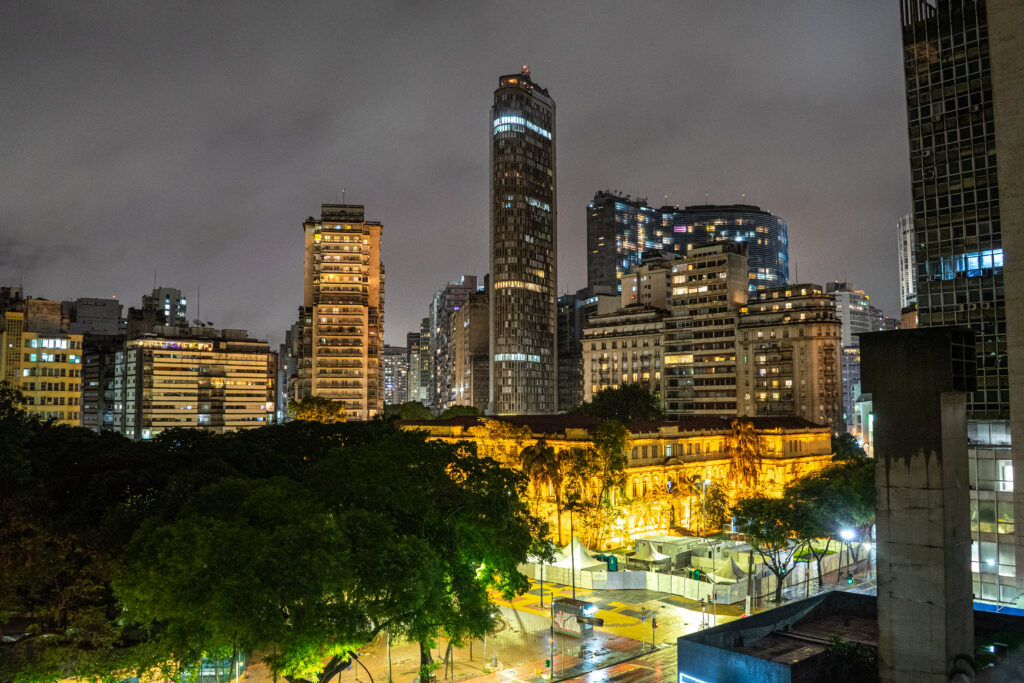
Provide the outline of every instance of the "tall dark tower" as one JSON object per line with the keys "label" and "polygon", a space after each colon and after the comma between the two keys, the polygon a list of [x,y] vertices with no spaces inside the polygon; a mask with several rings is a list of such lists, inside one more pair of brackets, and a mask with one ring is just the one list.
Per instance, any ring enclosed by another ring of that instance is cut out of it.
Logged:
{"label": "tall dark tower", "polygon": [[547,91],[533,83],[526,65],[519,74],[501,76],[491,112],[490,263],[490,412],[501,415],[554,413],[557,408],[556,339],[557,335],[555,105]]}
{"label": "tall dark tower", "polygon": [[908,123],[919,327],[959,326],[973,330],[976,354],[976,388],[966,396],[974,594],[976,599],[1021,604],[1024,596],[1024,525],[1016,526],[1013,518],[1024,515],[1024,497],[1013,473],[1024,471],[1024,268],[1020,255],[1024,244],[1024,119],[1020,94],[1024,85],[1024,58],[1018,46],[1024,25],[1024,7],[1019,0],[900,0]]}

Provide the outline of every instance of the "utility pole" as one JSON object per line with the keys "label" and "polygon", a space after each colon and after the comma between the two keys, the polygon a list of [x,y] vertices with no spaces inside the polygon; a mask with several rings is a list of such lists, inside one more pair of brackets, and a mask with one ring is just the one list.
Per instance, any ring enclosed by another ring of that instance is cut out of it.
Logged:
{"label": "utility pole", "polygon": [[641,643],[641,652],[645,651],[645,623],[647,611],[646,607],[642,607],[641,612],[641,622],[642,626]]}

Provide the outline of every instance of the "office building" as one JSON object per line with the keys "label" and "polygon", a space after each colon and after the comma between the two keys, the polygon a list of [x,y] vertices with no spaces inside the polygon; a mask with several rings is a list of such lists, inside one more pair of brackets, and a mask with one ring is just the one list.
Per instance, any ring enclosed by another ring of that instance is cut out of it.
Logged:
{"label": "office building", "polygon": [[738,414],[745,416],[795,416],[838,430],[845,429],[842,408],[841,383],[841,325],[837,317],[833,296],[824,292],[819,284],[795,284],[788,286],[761,290],[752,296],[746,306],[740,309],[736,363],[738,379]]}
{"label": "office building", "polygon": [[663,358],[665,409],[669,417],[700,415],[735,416],[737,409],[736,366],[736,332],[738,311],[748,300],[748,269],[746,257],[746,242],[720,241],[690,248],[685,257],[672,266],[672,314],[666,321]]}
{"label": "office building", "polygon": [[533,82],[527,66],[520,73],[501,76],[491,109],[490,264],[490,412],[500,415],[550,413],[557,411],[557,306],[557,266],[555,104],[548,91]]}
{"label": "office building", "polygon": [[244,330],[219,330],[207,327],[193,327],[183,333],[177,326],[163,326],[159,333],[128,340],[121,351],[116,352],[114,429],[131,439],[149,439],[170,428],[193,428],[218,433],[265,426],[275,419],[277,361],[266,342],[250,339]]}
{"label": "office building", "polygon": [[569,412],[580,406],[584,400],[584,367],[582,342],[584,334],[584,328],[590,318],[597,313],[611,313],[620,306],[620,297],[614,288],[603,286],[592,287],[588,286],[572,294],[564,294],[558,298],[558,319],[557,328],[558,350],[558,404],[560,412]]}
{"label": "office building", "polygon": [[419,332],[409,332],[406,336],[407,345],[406,343],[407,353],[406,359],[407,371],[407,382],[408,388],[407,401],[419,401],[421,397],[420,369],[421,339]]}
{"label": "office building", "polygon": [[62,301],[62,315],[68,317],[68,331],[77,334],[88,334],[108,336],[123,335],[125,331],[125,322],[122,315],[123,305],[115,298],[79,298],[73,301]]}
{"label": "office building", "polygon": [[489,350],[489,307],[486,292],[472,293],[466,301],[455,313],[453,326],[454,340],[454,370],[455,386],[454,401],[456,405],[472,406],[483,412],[487,410],[489,399],[489,371],[490,367]]}
{"label": "office building", "polygon": [[428,312],[430,323],[429,349],[430,405],[439,413],[458,403],[457,388],[461,381],[456,374],[455,360],[456,344],[455,316],[477,290],[477,277],[472,275],[463,275],[458,281],[446,283],[445,287],[437,291],[431,301]]}
{"label": "office building", "polygon": [[637,303],[657,308],[667,309],[670,305],[672,288],[671,275],[673,262],[679,258],[678,254],[653,250],[645,251],[641,258],[641,262],[621,278],[621,306],[625,307]]}
{"label": "office building", "polygon": [[430,341],[432,334],[432,326],[430,317],[421,318],[420,329],[420,356],[419,360],[420,394],[419,400],[425,407],[433,407],[431,388],[433,384],[431,372],[431,360]]}
{"label": "office building", "polygon": [[1024,27],[1024,8],[1014,0],[964,0],[933,2],[905,0],[900,3],[907,105],[919,328],[962,326],[974,330],[976,355],[976,388],[967,395],[973,585],[975,599],[1019,602],[1024,585],[1024,541],[1014,519],[1024,513],[1024,498],[1014,492],[1013,471],[1024,471],[1024,449],[1011,447],[1011,443],[1024,443],[1024,365],[1022,265],[1024,206],[1022,195],[1024,128],[1019,96],[1024,86],[1024,61],[1018,44]]}
{"label": "office building", "polygon": [[899,218],[897,222],[897,254],[898,260],[901,310],[916,304],[917,282],[916,264],[914,251],[915,245],[912,215],[907,214]]}
{"label": "office building", "polygon": [[584,328],[583,355],[584,401],[591,401],[595,393],[605,389],[615,389],[628,384],[638,384],[654,396],[659,404],[663,404],[662,373],[662,342],[668,310],[637,303],[629,305],[612,312],[591,315]]}
{"label": "office building", "polygon": [[[67,426],[79,426],[82,372],[82,335],[62,332],[60,324],[60,302],[37,299],[24,299],[16,308],[0,313],[0,378],[24,395],[28,412],[43,419]],[[58,322],[53,324],[54,311]]]}
{"label": "office building", "polygon": [[385,344],[382,350],[381,361],[381,369],[383,385],[384,405],[399,405],[408,401],[408,355],[409,349],[405,347],[397,347]]}
{"label": "office building", "polygon": [[380,252],[382,224],[366,220],[363,206],[351,204],[323,204],[320,219],[310,217],[303,223],[304,239],[304,299],[299,318],[304,324],[303,339],[299,364],[300,399],[310,395],[344,403],[348,420],[369,420],[382,410],[384,394],[380,366],[380,358],[383,344],[384,304],[384,269]]}
{"label": "office building", "polygon": [[785,220],[759,207],[745,204],[729,205],[694,205],[683,208],[667,206],[654,210],[644,200],[606,191],[597,193],[587,207],[588,243],[588,284],[620,287],[622,278],[642,262],[643,252],[650,249],[684,255],[688,247],[714,241],[728,241],[741,242],[747,245],[750,290],[788,283],[788,226]]}

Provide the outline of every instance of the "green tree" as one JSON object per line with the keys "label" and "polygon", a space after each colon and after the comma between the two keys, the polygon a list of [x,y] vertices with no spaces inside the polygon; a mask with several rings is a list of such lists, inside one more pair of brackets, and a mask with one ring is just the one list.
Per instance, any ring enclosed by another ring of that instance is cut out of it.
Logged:
{"label": "green tree", "polygon": [[534,482],[534,489],[540,496],[544,490],[550,490],[555,503],[556,511],[558,544],[562,543],[561,519],[563,510],[562,497],[563,487],[566,474],[563,458],[542,438],[522,450],[520,457],[522,470],[530,481]]}
{"label": "green tree", "polygon": [[831,447],[834,454],[833,461],[839,462],[844,461],[863,461],[869,458],[854,436],[848,432],[844,431],[838,435],[833,434],[831,438]]}
{"label": "green tree", "polygon": [[289,412],[295,420],[306,421],[313,421],[325,423],[346,422],[345,402],[341,401],[333,401],[319,396],[307,396],[298,402],[289,401],[288,406]]}
{"label": "green tree", "polygon": [[428,408],[418,401],[410,401],[397,405],[390,405],[385,407],[385,416],[394,418],[400,420],[434,420],[434,415]]}
{"label": "green tree", "polygon": [[453,405],[442,412],[438,419],[445,419],[455,417],[467,416],[474,417],[480,417],[484,414],[479,409],[473,406],[465,405]]}
{"label": "green tree", "polygon": [[642,384],[625,384],[616,389],[604,389],[594,394],[592,400],[581,405],[577,410],[581,413],[602,420],[616,420],[623,423],[632,422],[658,422],[665,418],[658,398],[645,389]]}
{"label": "green tree", "polygon": [[756,495],[759,487],[759,472],[761,464],[761,445],[752,422],[734,418],[731,423],[732,432],[727,444],[727,451],[730,459],[729,468],[730,489],[735,500],[739,500]]}
{"label": "green tree", "polygon": [[[841,502],[827,479],[815,476],[810,476],[796,481],[787,486],[783,498],[791,502],[793,509],[792,524],[795,537],[802,542],[811,554],[816,564],[818,585],[823,588],[822,560],[828,554],[831,543],[841,527],[840,516]],[[818,547],[814,542],[819,539],[825,539],[825,547]]]}
{"label": "green tree", "polygon": [[794,556],[803,544],[798,541],[791,542],[794,535],[793,526],[794,510],[788,500],[772,498],[751,498],[740,501],[734,508],[737,529],[746,536],[748,541],[757,551],[770,571],[775,575],[777,582],[775,593],[775,601],[780,603],[783,583],[786,574],[792,565]]}
{"label": "green tree", "polygon": [[726,520],[728,509],[728,496],[723,486],[717,481],[712,480],[709,484],[702,480],[700,484],[700,494],[699,505],[696,511],[696,525],[702,535],[713,529],[720,529]]}

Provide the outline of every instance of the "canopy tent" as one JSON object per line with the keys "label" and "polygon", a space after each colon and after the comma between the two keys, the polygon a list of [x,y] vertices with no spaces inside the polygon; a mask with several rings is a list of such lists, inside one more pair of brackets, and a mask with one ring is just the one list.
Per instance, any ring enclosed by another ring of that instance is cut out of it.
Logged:
{"label": "canopy tent", "polygon": [[653,548],[650,543],[638,543],[636,552],[627,558],[633,562],[641,562],[649,565],[669,562],[671,559],[668,555],[664,555]]}
{"label": "canopy tent", "polygon": [[570,545],[562,548],[557,559],[551,566],[563,568],[575,568],[576,571],[583,570],[607,569],[606,563],[592,558],[584,545],[578,538],[574,537]]}
{"label": "canopy tent", "polygon": [[747,576],[746,572],[740,569],[734,560],[728,559],[712,573],[708,575],[710,580],[714,583],[728,584],[735,583]]}

